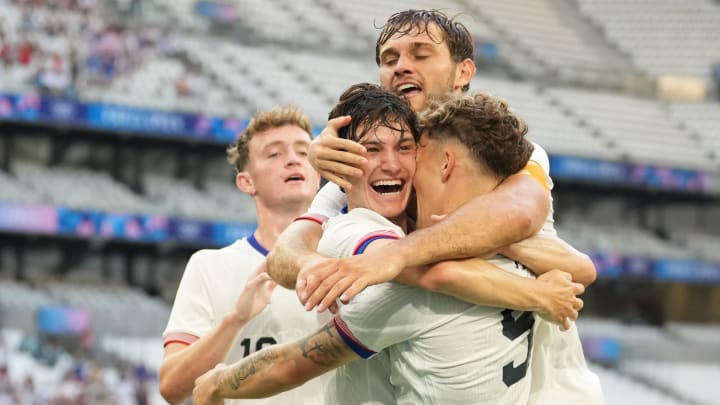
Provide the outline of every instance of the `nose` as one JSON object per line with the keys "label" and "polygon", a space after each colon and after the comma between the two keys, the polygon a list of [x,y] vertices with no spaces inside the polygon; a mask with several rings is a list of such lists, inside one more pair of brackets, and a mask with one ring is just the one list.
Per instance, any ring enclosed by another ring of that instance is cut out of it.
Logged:
{"label": "nose", "polygon": [[396,173],[400,170],[401,166],[397,153],[394,151],[386,151],[382,156],[381,166],[381,170],[388,173]]}
{"label": "nose", "polygon": [[287,166],[297,166],[301,165],[302,161],[302,157],[298,152],[294,150],[290,150],[288,154],[287,153],[288,159],[286,163]]}
{"label": "nose", "polygon": [[394,68],[394,72],[395,76],[401,76],[405,74],[408,74],[412,72],[412,62],[409,57],[403,55],[399,55]]}

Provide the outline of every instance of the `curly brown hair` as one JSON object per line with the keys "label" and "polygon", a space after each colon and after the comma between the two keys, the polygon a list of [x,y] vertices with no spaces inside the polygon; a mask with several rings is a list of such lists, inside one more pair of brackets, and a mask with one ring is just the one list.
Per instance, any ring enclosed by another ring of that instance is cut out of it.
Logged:
{"label": "curly brown hair", "polygon": [[[380,48],[391,38],[396,34],[409,35],[416,32],[420,34],[427,33],[430,38],[438,44],[446,40],[452,58],[457,64],[467,59],[474,60],[474,41],[466,26],[438,10],[419,10],[411,9],[391,15],[383,26],[378,27],[382,29],[376,42],[376,63],[380,66]],[[430,24],[436,24],[441,30],[443,38],[434,38],[429,29]],[[469,83],[462,88],[462,92],[468,91]]]}
{"label": "curly brown hair", "polygon": [[476,162],[482,165],[499,179],[503,179],[517,172],[526,165],[534,149],[533,144],[525,138],[528,128],[527,123],[509,110],[507,102],[488,93],[479,92],[472,95],[449,95],[441,99],[431,100],[427,109],[419,114],[419,124],[424,135],[431,139],[443,140],[448,139],[456,139],[467,148]]}
{"label": "curly brown hair", "polygon": [[247,127],[238,137],[237,141],[226,149],[227,157],[228,162],[235,168],[238,173],[244,171],[249,160],[249,144],[255,135],[271,129],[287,125],[297,126],[307,132],[310,139],[312,139],[312,126],[309,117],[297,106],[288,105],[274,108],[270,110],[257,113],[250,122]]}

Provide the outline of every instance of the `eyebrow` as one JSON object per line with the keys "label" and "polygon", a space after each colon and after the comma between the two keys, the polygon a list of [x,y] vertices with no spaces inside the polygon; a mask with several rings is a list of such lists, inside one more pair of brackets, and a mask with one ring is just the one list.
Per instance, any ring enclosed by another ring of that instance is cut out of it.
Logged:
{"label": "eyebrow", "polygon": [[[262,151],[265,151],[270,148],[282,145],[284,141],[280,140],[278,140],[270,143],[266,145],[262,148]],[[310,142],[308,139],[308,141],[302,140],[298,140],[293,143],[293,146],[309,146]]]}
{"label": "eyebrow", "polygon": [[[431,42],[413,41],[410,45],[411,50],[415,50],[423,48],[432,49],[438,44]],[[382,60],[385,56],[390,55],[397,55],[399,52],[393,47],[389,47],[391,48],[387,48],[380,53],[380,59]]]}

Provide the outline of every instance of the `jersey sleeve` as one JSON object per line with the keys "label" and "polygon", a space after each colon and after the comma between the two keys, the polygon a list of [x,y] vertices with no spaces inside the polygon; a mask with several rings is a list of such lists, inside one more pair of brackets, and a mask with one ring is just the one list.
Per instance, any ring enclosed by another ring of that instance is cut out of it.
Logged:
{"label": "jersey sleeve", "polygon": [[397,239],[404,236],[403,230],[378,214],[366,209],[359,208],[353,210],[347,214],[331,218],[324,226],[323,235],[318,244],[318,253],[331,257],[342,258],[362,253],[374,241],[380,239]]}
{"label": "jersey sleeve", "polygon": [[519,173],[521,174],[530,175],[534,178],[549,191],[553,189],[553,183],[550,174],[550,165],[549,158],[545,150],[539,145],[537,143],[533,143],[534,149],[532,154],[527,164]]}
{"label": "jersey sleeve", "polygon": [[315,216],[321,216],[327,218],[331,218],[340,214],[345,207],[347,207],[347,198],[344,192],[334,183],[329,182],[322,187],[315,197],[308,212],[308,214]]}
{"label": "jersey sleeve", "polygon": [[390,346],[410,339],[419,335],[428,327],[422,313],[412,304],[418,300],[425,300],[426,291],[392,282],[368,287],[362,292],[352,299],[350,303],[342,307],[334,319],[336,327],[344,341],[361,357],[368,358]]}
{"label": "jersey sleeve", "polygon": [[175,342],[189,344],[210,332],[213,326],[213,313],[207,284],[203,276],[207,266],[207,252],[199,251],[192,255],[187,264],[178,288],[166,329],[163,335],[164,345]]}

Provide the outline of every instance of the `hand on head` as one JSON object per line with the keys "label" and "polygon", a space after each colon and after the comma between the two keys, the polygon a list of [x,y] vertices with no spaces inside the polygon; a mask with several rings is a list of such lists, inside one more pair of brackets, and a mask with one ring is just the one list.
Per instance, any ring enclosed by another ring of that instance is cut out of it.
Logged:
{"label": "hand on head", "polygon": [[338,133],[339,129],[349,124],[351,119],[348,115],[331,119],[318,137],[311,142],[309,153],[310,163],[323,177],[345,189],[349,189],[353,186],[345,178],[352,177],[358,177],[362,175],[362,166],[366,161],[365,157],[366,151],[364,147],[358,143],[347,139],[339,138]]}

